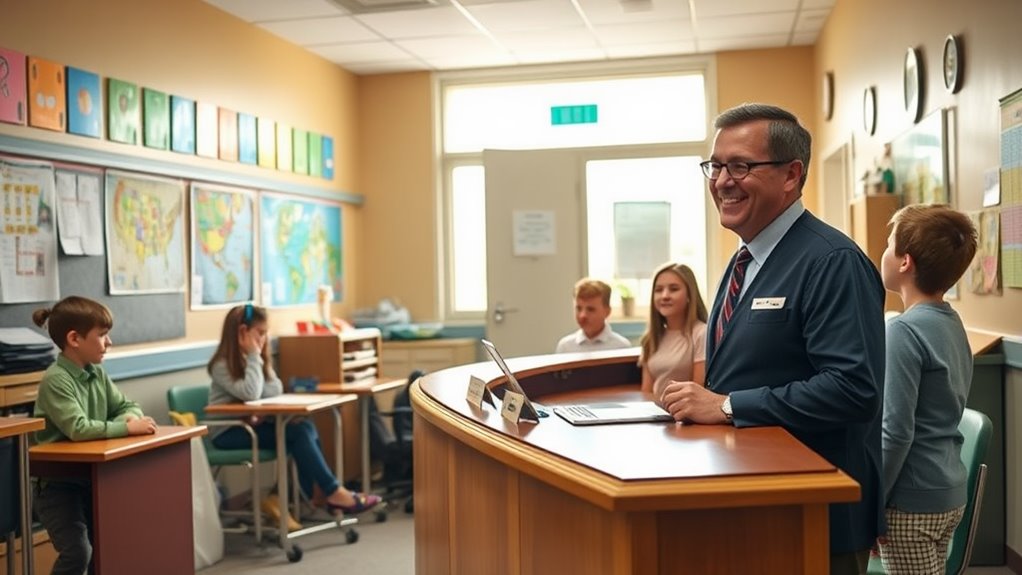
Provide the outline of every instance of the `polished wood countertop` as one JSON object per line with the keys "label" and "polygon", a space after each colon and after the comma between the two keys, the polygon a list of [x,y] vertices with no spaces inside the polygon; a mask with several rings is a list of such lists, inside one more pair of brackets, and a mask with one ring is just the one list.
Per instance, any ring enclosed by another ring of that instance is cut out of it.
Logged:
{"label": "polished wood countertop", "polygon": [[29,451],[31,461],[99,463],[115,460],[135,454],[207,434],[207,427],[201,426],[160,426],[155,434],[128,436],[119,438],[76,442],[62,441],[33,446]]}
{"label": "polished wood countertop", "polygon": [[[482,378],[497,395],[502,395],[505,378],[494,363],[484,362],[448,369],[425,376],[411,390],[417,413],[455,438],[519,470],[542,479],[609,509],[641,509],[721,506],[721,500],[713,495],[726,497],[726,506],[807,501],[853,501],[859,499],[859,485],[780,427],[743,428],[665,423],[618,424],[575,427],[553,414],[537,423],[510,423],[501,417],[497,408],[485,404],[481,410],[469,404],[465,397],[470,375]],[[509,366],[532,401],[548,406],[567,403],[650,399],[639,392],[639,371],[636,366],[637,348],[594,354],[569,354],[508,359]]]}

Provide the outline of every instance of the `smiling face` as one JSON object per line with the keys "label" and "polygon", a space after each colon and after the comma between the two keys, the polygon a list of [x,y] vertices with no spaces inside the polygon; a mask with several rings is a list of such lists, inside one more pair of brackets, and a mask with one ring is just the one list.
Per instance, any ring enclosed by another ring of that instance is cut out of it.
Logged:
{"label": "smiling face", "polygon": [[[709,189],[719,213],[721,224],[739,235],[745,242],[749,242],[800,196],[799,182],[803,168],[798,160],[789,163],[775,166],[769,165],[755,166],[742,180],[734,180],[725,168],[717,179],[709,181]],[[720,129],[715,138],[711,160],[719,163],[738,162],[762,162],[776,159],[770,156],[768,146],[769,120],[758,120]],[[784,161],[790,158],[775,158]]]}
{"label": "smiling face", "polygon": [[653,303],[658,313],[662,316],[670,329],[679,329],[684,326],[685,321],[688,311],[689,300],[688,289],[682,278],[675,272],[669,270],[663,272],[656,277],[653,288]]}

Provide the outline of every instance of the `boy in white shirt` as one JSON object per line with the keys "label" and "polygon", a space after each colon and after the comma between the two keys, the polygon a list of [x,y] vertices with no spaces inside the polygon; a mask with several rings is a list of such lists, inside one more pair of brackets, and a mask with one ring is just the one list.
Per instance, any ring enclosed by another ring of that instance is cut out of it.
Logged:
{"label": "boy in white shirt", "polygon": [[632,347],[632,343],[626,338],[614,332],[606,321],[611,312],[610,302],[611,288],[604,282],[587,278],[583,278],[576,283],[574,288],[575,310],[575,317],[580,329],[564,337],[558,342],[555,353],[584,352]]}

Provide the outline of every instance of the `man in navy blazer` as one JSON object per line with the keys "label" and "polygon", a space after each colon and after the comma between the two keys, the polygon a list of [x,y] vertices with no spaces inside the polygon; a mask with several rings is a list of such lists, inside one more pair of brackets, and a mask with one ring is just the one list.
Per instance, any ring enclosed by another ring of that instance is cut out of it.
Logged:
{"label": "man in navy blazer", "polygon": [[884,529],[881,472],[881,414],[885,360],[884,289],[876,268],[850,238],[805,211],[800,199],[810,160],[811,136],[791,113],[771,105],[745,104],[721,113],[714,124],[717,129],[711,159],[701,164],[723,226],[737,233],[750,255],[738,267],[734,256],[719,287],[708,323],[705,388],[692,382],[671,382],[658,400],[679,421],[707,424],[732,424],[738,427],[779,425],[860,483],[862,498],[858,503],[830,505],[831,573],[866,573],[869,549]]}

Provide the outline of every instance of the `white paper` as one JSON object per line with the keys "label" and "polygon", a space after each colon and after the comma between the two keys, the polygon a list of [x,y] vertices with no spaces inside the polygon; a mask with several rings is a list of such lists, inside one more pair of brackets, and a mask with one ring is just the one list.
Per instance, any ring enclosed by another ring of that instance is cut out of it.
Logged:
{"label": "white paper", "polygon": [[104,254],[104,243],[103,239],[104,233],[102,222],[102,208],[100,190],[100,178],[98,174],[79,174],[77,178],[77,187],[79,214],[81,219],[81,234],[85,255],[95,256]]}
{"label": "white paper", "polygon": [[984,172],[984,178],[983,207],[992,207],[1000,204],[1000,172],[999,168],[992,168]]}
{"label": "white paper", "polygon": [[57,263],[57,236],[55,222],[55,180],[52,165],[44,162],[12,161],[0,161],[0,196],[4,209],[4,224],[0,232],[0,303],[19,303],[59,300],[59,281]]}
{"label": "white paper", "polygon": [[513,255],[518,256],[553,255],[556,253],[556,234],[555,215],[553,211],[529,210],[514,210],[513,215]]}
{"label": "white paper", "polygon": [[84,255],[84,250],[81,238],[81,222],[78,209],[77,188],[77,176],[73,173],[59,170],[56,174],[57,211],[57,219],[60,244],[66,255]]}
{"label": "white paper", "polygon": [[521,409],[524,402],[524,395],[508,390],[506,390],[502,401],[501,414],[504,419],[517,424],[521,415]]}
{"label": "white paper", "polygon": [[247,405],[253,406],[268,405],[311,405],[334,399],[340,396],[329,394],[288,394],[286,393],[281,395],[243,402]]}
{"label": "white paper", "polygon": [[472,405],[478,408],[482,408],[482,403],[485,397],[488,399],[488,390],[485,381],[475,376],[470,376],[470,379],[466,399]]}

